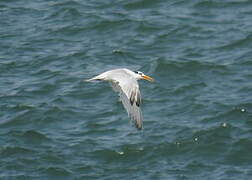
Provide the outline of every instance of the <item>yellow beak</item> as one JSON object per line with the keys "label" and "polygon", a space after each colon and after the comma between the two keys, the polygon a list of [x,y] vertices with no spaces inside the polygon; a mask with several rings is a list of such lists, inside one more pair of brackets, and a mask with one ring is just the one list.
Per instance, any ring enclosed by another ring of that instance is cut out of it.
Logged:
{"label": "yellow beak", "polygon": [[145,75],[141,76],[144,77],[142,78],[151,82],[154,82],[154,79],[149,76]]}

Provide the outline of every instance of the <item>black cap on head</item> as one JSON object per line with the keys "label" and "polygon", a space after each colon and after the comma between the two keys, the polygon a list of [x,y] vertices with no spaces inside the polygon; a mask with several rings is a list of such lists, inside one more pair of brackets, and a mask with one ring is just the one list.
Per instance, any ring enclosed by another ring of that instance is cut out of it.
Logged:
{"label": "black cap on head", "polygon": [[133,71],[137,74],[142,75],[144,74],[140,71]]}

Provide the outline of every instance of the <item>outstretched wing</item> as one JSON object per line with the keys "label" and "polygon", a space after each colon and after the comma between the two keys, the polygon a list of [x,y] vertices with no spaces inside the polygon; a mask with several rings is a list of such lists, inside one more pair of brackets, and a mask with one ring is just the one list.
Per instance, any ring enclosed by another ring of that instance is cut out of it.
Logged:
{"label": "outstretched wing", "polygon": [[122,103],[128,114],[130,118],[134,121],[136,128],[141,129],[143,128],[143,120],[142,113],[140,107],[141,101],[141,97],[138,83],[135,79],[127,77],[128,76],[120,76],[120,78],[114,78],[112,82],[111,80],[111,84],[114,90],[119,93]]}

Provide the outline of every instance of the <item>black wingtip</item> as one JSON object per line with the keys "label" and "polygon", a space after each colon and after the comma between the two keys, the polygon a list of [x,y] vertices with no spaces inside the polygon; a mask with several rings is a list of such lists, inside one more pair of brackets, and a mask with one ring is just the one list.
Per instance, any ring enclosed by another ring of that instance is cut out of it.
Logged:
{"label": "black wingtip", "polygon": [[137,127],[138,132],[139,131],[143,130],[143,128],[141,127]]}
{"label": "black wingtip", "polygon": [[140,107],[140,102],[138,101],[136,101],[136,106]]}
{"label": "black wingtip", "polygon": [[138,130],[142,130],[143,128],[142,124],[139,124],[135,123],[135,125]]}

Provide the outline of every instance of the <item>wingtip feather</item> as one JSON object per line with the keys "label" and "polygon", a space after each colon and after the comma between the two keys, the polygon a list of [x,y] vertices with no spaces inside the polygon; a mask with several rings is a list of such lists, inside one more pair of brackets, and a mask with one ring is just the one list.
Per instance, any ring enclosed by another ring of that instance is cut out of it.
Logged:
{"label": "wingtip feather", "polygon": [[135,121],[135,125],[138,130],[142,130],[143,128],[143,124],[140,122]]}
{"label": "wingtip feather", "polygon": [[143,127],[141,126],[136,126],[137,130],[139,130],[139,131],[143,129]]}

